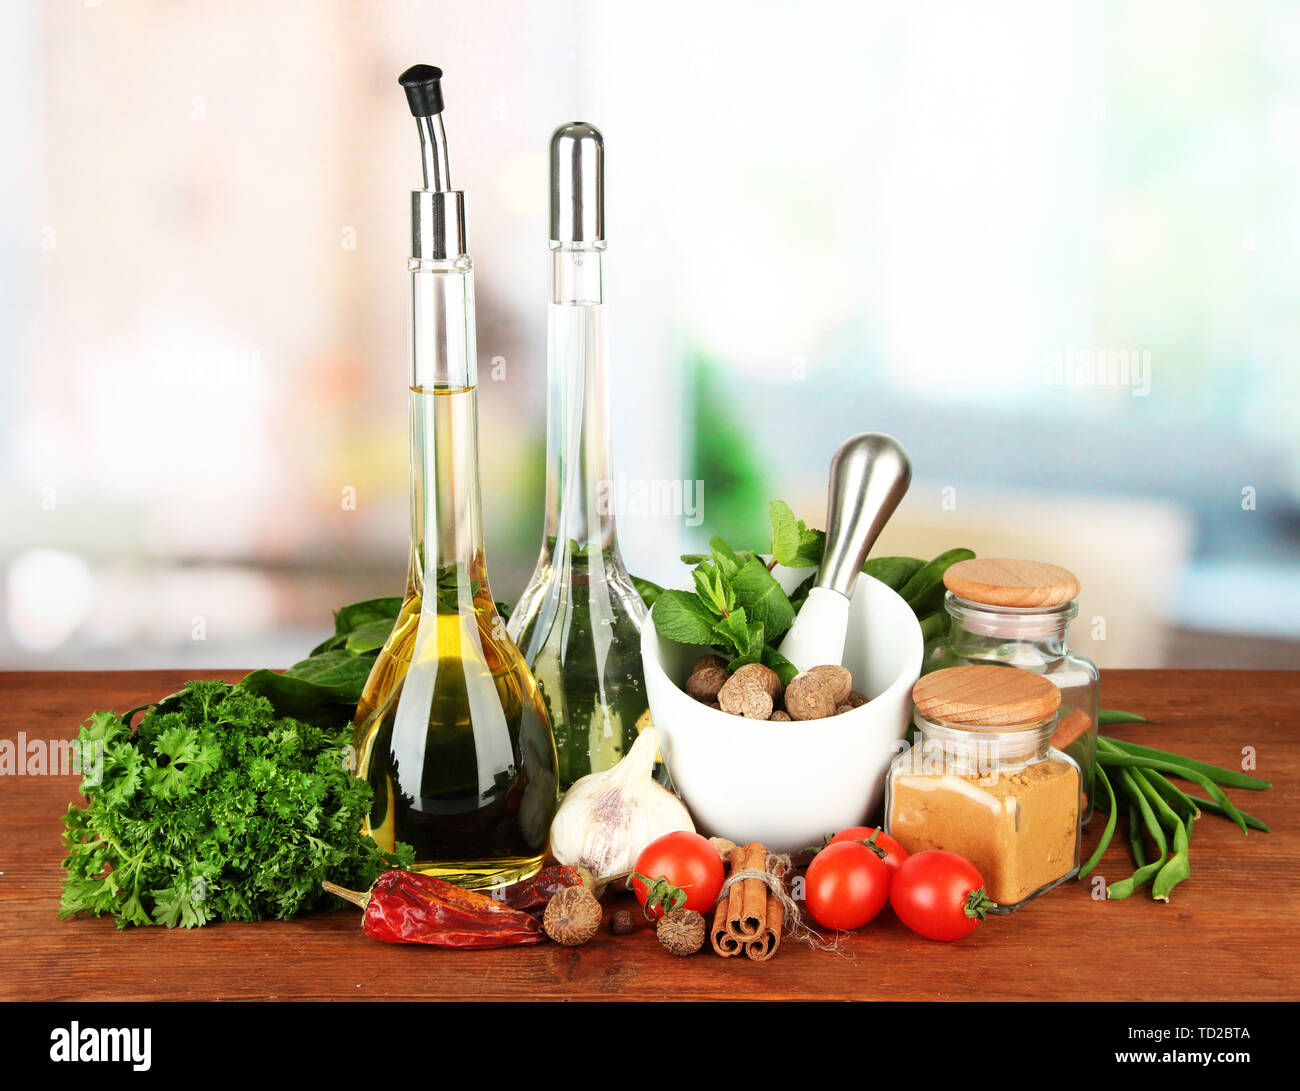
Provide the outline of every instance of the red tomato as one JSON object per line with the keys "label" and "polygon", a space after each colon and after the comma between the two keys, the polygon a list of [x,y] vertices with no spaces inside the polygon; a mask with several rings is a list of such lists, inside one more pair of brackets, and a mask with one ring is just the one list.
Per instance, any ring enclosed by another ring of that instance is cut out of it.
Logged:
{"label": "red tomato", "polygon": [[[724,881],[724,866],[718,850],[703,836],[690,831],[677,831],[660,837],[647,846],[637,858],[631,887],[644,908],[653,891],[657,880],[664,879],[669,886],[680,888],[688,896],[683,907],[706,914],[713,908]],[[663,906],[655,905],[645,911],[651,919],[658,919],[664,912]]]}
{"label": "red tomato", "polygon": [[985,917],[985,912],[996,904],[986,897],[984,881],[975,867],[964,858],[954,853],[940,850],[927,850],[910,856],[901,865],[890,892],[891,904],[896,914],[910,929],[931,940],[952,941],[968,935]]}
{"label": "red tomato", "polygon": [[807,870],[805,880],[805,898],[810,913],[817,922],[825,927],[845,931],[856,929],[868,923],[879,913],[888,899],[891,873],[882,860],[864,845],[850,841],[830,845],[816,855]]}
{"label": "red tomato", "polygon": [[884,832],[873,827],[855,826],[843,830],[831,837],[829,844],[834,844],[846,841],[855,842],[859,841],[863,842],[870,841],[874,835],[874,844],[884,850],[886,854],[883,858],[883,863],[889,868],[892,881],[903,861],[907,859],[909,854],[897,840]]}

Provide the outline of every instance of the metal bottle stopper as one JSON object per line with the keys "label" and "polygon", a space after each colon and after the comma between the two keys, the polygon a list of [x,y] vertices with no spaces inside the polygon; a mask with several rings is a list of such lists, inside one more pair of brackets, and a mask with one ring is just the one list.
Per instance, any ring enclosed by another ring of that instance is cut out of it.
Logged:
{"label": "metal bottle stopper", "polygon": [[420,64],[409,68],[398,79],[405,91],[412,114],[417,120],[421,147],[424,188],[412,193],[412,257],[422,260],[448,260],[467,255],[463,192],[451,189],[447,144],[441,114],[444,105],[440,83],[442,72],[438,67]]}
{"label": "metal bottle stopper", "polygon": [[556,242],[596,243],[604,241],[604,141],[599,129],[585,122],[572,122],[556,130],[552,137],[550,151],[551,200],[550,217],[550,240]]}

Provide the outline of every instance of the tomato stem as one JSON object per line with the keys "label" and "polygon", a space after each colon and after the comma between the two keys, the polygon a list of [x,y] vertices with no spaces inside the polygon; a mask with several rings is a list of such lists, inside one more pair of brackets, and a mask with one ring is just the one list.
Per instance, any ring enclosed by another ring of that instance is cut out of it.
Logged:
{"label": "tomato stem", "polygon": [[689,897],[682,888],[673,885],[664,877],[652,879],[638,872],[631,872],[625,881],[625,887],[631,888],[634,880],[640,881],[646,888],[645,897],[642,904],[643,914],[647,920],[654,920],[653,912],[660,909],[665,915],[682,907]]}
{"label": "tomato stem", "polygon": [[884,860],[888,855],[887,851],[875,842],[880,832],[878,828],[872,834],[870,838],[865,840],[859,840],[858,842],[874,852],[879,859]]}
{"label": "tomato stem", "polygon": [[985,921],[987,912],[998,907],[998,903],[990,899],[987,895],[985,887],[982,886],[978,889],[969,892],[964,908],[965,914],[968,918],[977,919],[981,922]]}

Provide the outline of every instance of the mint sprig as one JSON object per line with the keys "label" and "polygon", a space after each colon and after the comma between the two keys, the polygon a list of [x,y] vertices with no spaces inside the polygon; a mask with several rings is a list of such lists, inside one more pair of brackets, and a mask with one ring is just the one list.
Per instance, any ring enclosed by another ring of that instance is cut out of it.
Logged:
{"label": "mint sprig", "polygon": [[[815,582],[814,573],[788,595],[772,573],[773,567],[817,568],[825,549],[825,533],[796,518],[788,504],[778,500],[768,505],[773,537],[767,564],[753,551],[735,549],[719,535],[710,540],[708,553],[684,554],[681,561],[692,566],[694,592],[653,588],[656,597],[651,603],[656,629],[662,635],[679,643],[710,647],[728,659],[729,671],[746,663],[761,662],[773,669],[787,685],[798,671],[776,649]],[[951,563],[975,556],[970,550],[953,548],[928,563],[918,558],[886,557],[868,559],[862,569],[900,593],[922,622],[923,633],[940,637],[947,628],[942,605],[944,572]]]}

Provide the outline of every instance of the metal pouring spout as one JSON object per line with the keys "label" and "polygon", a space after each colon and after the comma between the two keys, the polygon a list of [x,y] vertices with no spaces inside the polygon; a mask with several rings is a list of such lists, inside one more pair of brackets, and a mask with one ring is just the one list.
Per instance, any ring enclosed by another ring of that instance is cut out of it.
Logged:
{"label": "metal pouring spout", "polygon": [[412,193],[412,257],[421,260],[451,260],[467,254],[463,191],[451,190],[449,159],[446,136],[441,114],[444,106],[441,84],[442,72],[438,67],[421,64],[407,69],[398,79],[404,89],[412,115],[416,118],[420,141],[424,188]]}

